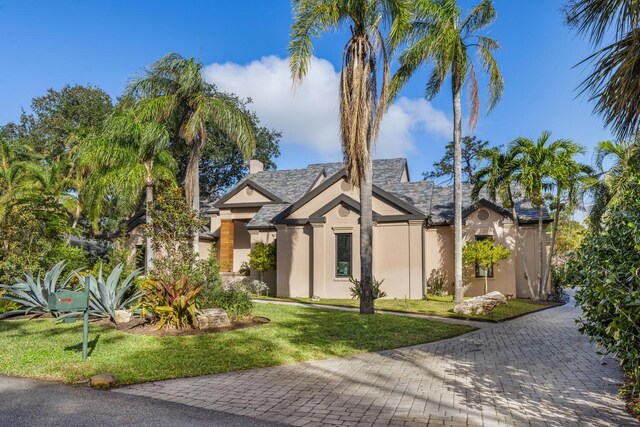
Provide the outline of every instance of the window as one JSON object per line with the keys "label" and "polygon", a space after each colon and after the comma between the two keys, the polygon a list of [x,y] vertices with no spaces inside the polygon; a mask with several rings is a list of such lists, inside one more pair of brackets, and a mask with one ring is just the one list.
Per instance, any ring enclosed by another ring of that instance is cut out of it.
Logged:
{"label": "window", "polygon": [[336,277],[351,277],[352,273],[352,234],[345,234],[336,234]]}
{"label": "window", "polygon": [[[489,267],[488,269],[480,266],[476,262],[475,267],[475,274],[476,278],[484,278],[486,273],[486,277],[492,278],[494,277],[493,266]],[[493,237],[488,235],[479,235],[475,236],[475,241],[489,240],[493,241]]]}

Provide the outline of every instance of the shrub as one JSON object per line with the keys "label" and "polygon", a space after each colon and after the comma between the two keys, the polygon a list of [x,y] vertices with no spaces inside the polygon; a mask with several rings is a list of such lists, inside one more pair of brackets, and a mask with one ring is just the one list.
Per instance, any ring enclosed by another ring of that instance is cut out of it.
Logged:
{"label": "shrub", "polygon": [[548,299],[551,301],[560,302],[565,302],[568,300],[568,296],[565,291],[565,289],[568,285],[567,280],[567,268],[563,265],[553,265],[551,271],[551,292]]}
{"label": "shrub", "polygon": [[447,296],[448,292],[446,288],[446,274],[439,270],[434,272],[431,277],[427,281],[427,293],[436,296],[440,297]]}
{"label": "shrub", "polygon": [[227,288],[229,289],[222,289],[214,294],[211,302],[212,306],[226,311],[230,318],[235,319],[251,315],[254,307],[250,294],[244,290],[232,287]]}
{"label": "shrub", "polygon": [[98,317],[107,317],[115,324],[115,311],[127,309],[131,307],[143,294],[140,289],[136,289],[137,281],[137,277],[142,273],[142,269],[135,270],[127,276],[122,281],[120,280],[125,264],[118,264],[106,278],[103,277],[103,270],[101,264],[96,277],[91,274],[88,274],[90,286],[90,296],[89,303],[90,315]]}
{"label": "shrub", "polygon": [[260,273],[260,278],[262,281],[263,273],[266,271],[272,271],[276,269],[277,262],[276,255],[276,241],[268,244],[260,242],[256,243],[253,249],[249,254],[249,266]]}
{"label": "shrub", "polygon": [[605,218],[602,231],[592,231],[585,237],[581,247],[567,263],[567,280],[576,289],[575,300],[582,307],[582,315],[578,320],[579,330],[607,353],[613,354],[620,362],[622,368],[632,382],[631,398],[640,389],[640,227],[640,195],[637,190],[624,195],[625,204],[611,210]]}
{"label": "shrub", "polygon": [[55,265],[41,278],[40,273],[35,280],[31,272],[26,272],[24,279],[16,279],[15,285],[0,285],[0,287],[4,292],[1,299],[14,303],[20,307],[16,309],[5,313],[0,317],[6,317],[23,314],[37,314],[41,315],[50,312],[48,306],[48,299],[50,294],[68,288],[69,281],[77,275],[77,270],[72,272],[59,284],[60,277],[65,267],[65,262],[61,261]]}
{"label": "shrub", "polygon": [[[372,295],[374,300],[380,298],[387,296],[385,292],[380,289],[382,284],[383,284],[384,280],[379,281],[374,278],[372,281]],[[361,284],[359,280],[354,278],[350,278],[349,281],[354,285],[349,288],[351,295],[352,299],[360,299],[361,295]]]}
{"label": "shrub", "polygon": [[187,281],[186,276],[178,280],[171,278],[168,280],[156,280],[148,278],[143,282],[141,286],[144,293],[141,304],[141,316],[144,317],[147,313],[151,314],[153,322],[158,324],[158,329],[170,326],[180,329],[188,326],[194,328],[196,320],[198,305],[198,296],[201,290],[199,286],[194,286]]}

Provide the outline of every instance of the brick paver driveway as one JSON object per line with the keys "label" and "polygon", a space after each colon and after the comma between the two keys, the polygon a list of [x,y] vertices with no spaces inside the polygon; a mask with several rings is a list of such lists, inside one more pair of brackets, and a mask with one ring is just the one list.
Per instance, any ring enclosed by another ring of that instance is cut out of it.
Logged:
{"label": "brick paver driveway", "polygon": [[585,337],[578,334],[574,321],[580,312],[570,304],[488,327],[457,338],[419,346],[350,357],[185,379],[170,380],[121,388],[118,392],[147,396],[179,403],[300,426],[329,425],[357,426],[384,425],[428,426],[435,425],[461,426],[470,425],[541,425],[611,426],[638,425],[625,411],[623,402],[615,396],[622,379],[617,363],[610,359],[601,360]]}

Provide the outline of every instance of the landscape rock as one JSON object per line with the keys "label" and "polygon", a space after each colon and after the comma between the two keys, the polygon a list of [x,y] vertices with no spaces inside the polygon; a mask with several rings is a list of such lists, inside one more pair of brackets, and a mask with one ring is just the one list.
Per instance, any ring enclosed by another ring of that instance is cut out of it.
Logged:
{"label": "landscape rock", "polygon": [[89,379],[89,383],[91,387],[98,388],[109,388],[115,385],[117,381],[117,379],[114,375],[107,373],[101,374],[95,375]]}
{"label": "landscape rock", "polygon": [[483,315],[489,313],[498,305],[507,303],[507,298],[500,292],[495,291],[488,294],[465,300],[462,302],[455,305],[453,309],[454,313]]}
{"label": "landscape rock", "polygon": [[130,311],[126,310],[115,310],[115,321],[117,324],[130,322],[132,317],[132,313]]}
{"label": "landscape rock", "polygon": [[211,329],[227,327],[231,325],[228,315],[225,310],[219,309],[206,309],[201,311],[198,315],[196,319],[197,327],[200,329]]}

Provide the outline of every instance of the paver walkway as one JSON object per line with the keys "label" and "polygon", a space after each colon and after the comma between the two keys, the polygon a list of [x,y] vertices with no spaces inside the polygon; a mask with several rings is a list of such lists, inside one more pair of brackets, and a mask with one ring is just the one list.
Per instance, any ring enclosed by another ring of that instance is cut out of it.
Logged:
{"label": "paver walkway", "polygon": [[436,425],[458,426],[477,425],[495,426],[508,425],[542,426],[546,425],[613,426],[638,425],[624,409],[624,403],[615,396],[622,379],[617,363],[610,359],[601,360],[588,340],[578,333],[574,321],[580,312],[571,304],[547,310],[488,327],[460,337],[434,343],[349,357],[186,379],[181,379],[131,386],[116,391],[157,398],[184,404],[300,426],[340,425],[344,426],[397,425],[415,426]]}

